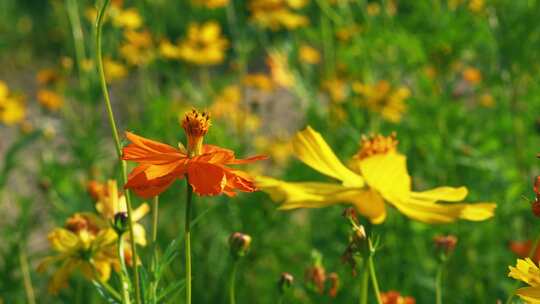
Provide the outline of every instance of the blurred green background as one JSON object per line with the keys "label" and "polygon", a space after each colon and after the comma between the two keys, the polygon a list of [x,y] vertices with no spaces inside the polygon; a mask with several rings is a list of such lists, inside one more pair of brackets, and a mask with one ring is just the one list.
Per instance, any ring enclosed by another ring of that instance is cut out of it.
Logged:
{"label": "blurred green background", "polygon": [[[455,234],[459,240],[444,277],[444,303],[494,303],[498,299],[505,300],[515,284],[506,274],[516,257],[508,248],[509,241],[533,239],[539,234],[537,220],[530,211],[533,177],[540,172],[536,156],[540,142],[540,83],[536,79],[540,66],[540,3],[536,1],[487,1],[476,0],[418,1],[315,0],[307,1],[208,1],[114,1],[103,30],[105,66],[119,127],[172,145],[186,141],[178,119],[192,107],[211,110],[215,119],[205,142],[236,150],[238,156],[267,153],[272,160],[246,169],[289,180],[325,180],[317,173],[295,159],[287,143],[291,135],[309,124],[321,133],[345,163],[357,150],[361,134],[397,132],[400,151],[406,154],[415,189],[423,190],[440,185],[466,185],[470,191],[469,201],[495,201],[498,205],[494,219],[478,223],[463,222],[434,226],[413,222],[392,209],[385,224],[373,227],[373,232],[381,237],[382,245],[375,258],[382,291],[395,290],[416,298],[417,303],[434,303],[434,280],[438,262],[431,238],[439,234]],[[0,2],[0,80],[10,89],[0,102],[0,203],[5,214],[0,219],[0,298],[6,303],[26,303],[19,253],[26,253],[37,303],[100,303],[104,301],[93,286],[80,275],[72,276],[69,286],[54,297],[46,292],[50,273],[36,273],[36,265],[51,252],[46,236],[51,227],[61,226],[73,212],[92,211],[95,206],[85,187],[89,180],[121,179],[95,67],[94,24],[96,2],[80,0],[5,0]],[[226,238],[236,230],[253,236],[252,250],[239,266],[237,303],[276,303],[279,295],[276,283],[282,271],[295,275],[295,283],[287,303],[353,303],[358,301],[360,279],[339,259],[347,244],[349,227],[339,206],[315,210],[280,211],[264,192],[233,197],[196,198],[195,215],[204,214],[192,231],[194,303],[226,303],[228,278],[231,265]],[[160,197],[159,248],[164,248],[183,233],[184,183],[178,182]],[[311,264],[312,249],[321,252],[326,272],[338,272],[341,284],[335,300],[305,287],[304,272]],[[182,255],[178,256],[165,274],[168,281],[184,276]],[[178,303],[184,299],[181,291],[167,303]],[[214,22],[206,31],[193,25]],[[144,262],[149,258],[149,249],[140,249]],[[192,57],[185,48],[202,48]],[[150,216],[143,221],[149,232]]]}

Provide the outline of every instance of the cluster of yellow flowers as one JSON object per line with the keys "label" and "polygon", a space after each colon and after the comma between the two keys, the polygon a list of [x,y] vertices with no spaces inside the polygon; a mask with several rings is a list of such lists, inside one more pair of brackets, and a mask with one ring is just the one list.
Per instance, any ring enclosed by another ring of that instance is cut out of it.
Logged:
{"label": "cluster of yellow flowers", "polygon": [[213,9],[221,8],[226,6],[229,4],[229,0],[192,0],[193,4],[200,6],[205,6],[206,8]]}
{"label": "cluster of yellow flowers", "polygon": [[251,14],[251,20],[256,24],[264,28],[268,28],[274,32],[283,28],[292,30],[309,25],[309,18],[295,11],[304,7],[309,3],[309,0],[250,0],[248,4],[248,8]]}
{"label": "cluster of yellow flowers", "polygon": [[405,86],[401,86],[397,88],[392,88],[389,82],[384,80],[382,80],[374,84],[367,84],[359,82],[353,83],[351,90],[359,96],[358,101],[360,105],[364,106],[370,110],[378,113],[386,120],[397,123],[401,120],[403,114],[406,110],[406,106],[405,101],[411,94],[410,90]]}
{"label": "cluster of yellow flowers", "polygon": [[[57,255],[45,257],[38,267],[38,271],[44,271],[54,264],[58,265],[49,284],[50,293],[56,293],[62,288],[67,287],[69,277],[75,272],[80,271],[87,279],[105,282],[110,278],[111,270],[119,271],[120,265],[118,254],[117,240],[118,236],[112,226],[115,215],[126,210],[126,204],[124,195],[118,192],[116,181],[109,180],[105,185],[92,180],[88,185],[89,192],[96,201],[95,207],[98,213],[77,213],[67,219],[64,226],[53,229],[48,236],[49,243]],[[135,223],[134,230],[135,242],[143,246],[146,245],[145,229],[141,224]],[[143,204],[132,213],[134,221],[141,219],[149,210],[148,204]],[[124,252],[127,264],[132,264],[130,248],[126,247]],[[128,234],[123,235],[127,238],[132,237]]]}
{"label": "cluster of yellow flowers", "polygon": [[213,65],[221,63],[225,60],[225,53],[229,43],[227,39],[222,36],[220,24],[214,21],[210,21],[202,24],[196,23],[191,23],[188,28],[187,32],[187,36],[176,44],[174,44],[167,40],[163,40],[160,45],[160,52],[163,57],[170,59],[180,59],[192,64],[201,65]]}
{"label": "cluster of yellow flowers", "polygon": [[0,123],[10,126],[20,123],[25,119],[26,113],[26,108],[23,102],[23,97],[12,93],[5,82],[0,81]]}

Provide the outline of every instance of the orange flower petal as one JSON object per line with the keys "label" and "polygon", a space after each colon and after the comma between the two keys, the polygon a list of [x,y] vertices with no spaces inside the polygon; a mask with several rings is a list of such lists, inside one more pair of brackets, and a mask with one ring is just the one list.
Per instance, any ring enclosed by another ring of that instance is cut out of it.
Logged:
{"label": "orange flower petal", "polygon": [[188,180],[190,184],[193,188],[194,192],[200,195],[215,195],[220,194],[223,190],[226,184],[227,180],[224,169],[220,166],[209,163],[193,161],[189,163],[187,172],[188,174]]}

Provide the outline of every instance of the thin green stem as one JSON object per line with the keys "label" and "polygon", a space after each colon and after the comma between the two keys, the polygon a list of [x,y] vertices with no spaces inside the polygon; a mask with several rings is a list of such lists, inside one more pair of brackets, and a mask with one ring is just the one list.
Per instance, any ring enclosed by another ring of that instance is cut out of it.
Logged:
{"label": "thin green stem", "polygon": [[234,304],[236,303],[235,298],[235,285],[237,268],[238,264],[238,260],[236,258],[233,263],[232,269],[230,274],[229,285],[229,304]]}
{"label": "thin green stem", "polygon": [[186,188],[187,194],[186,198],[185,221],[185,262],[186,272],[185,276],[186,286],[186,304],[191,304],[191,288],[192,284],[191,279],[191,233],[191,224],[190,226],[191,216],[192,202],[193,190],[186,177]]}
{"label": "thin green stem", "polygon": [[122,298],[120,294],[111,286],[106,282],[104,281],[99,280],[100,275],[92,259],[88,262],[91,264],[92,271],[93,269],[95,279],[94,282],[99,285],[103,288],[114,298],[118,301],[122,301]]}
{"label": "thin green stem", "polygon": [[443,271],[445,264],[446,263],[442,262],[438,269],[436,276],[435,284],[436,298],[436,304],[442,304],[442,281]]}
{"label": "thin green stem", "polygon": [[81,85],[85,86],[85,78],[83,74],[83,70],[82,66],[84,61],[86,58],[86,54],[84,44],[84,38],[80,18],[79,10],[77,0],[66,0],[66,7],[74,41],[75,55],[77,62],[77,66],[79,77],[79,81]]}
{"label": "thin green stem", "polygon": [[150,267],[151,277],[152,279],[150,283],[150,299],[151,303],[156,303],[157,280],[156,276],[157,258],[157,234],[158,218],[158,214],[159,196],[156,195],[153,199],[152,206],[152,258]]}
{"label": "thin green stem", "polygon": [[368,302],[368,295],[369,275],[369,269],[368,265],[364,265],[362,272],[361,284],[360,297],[360,304],[367,304]]}
{"label": "thin green stem", "polygon": [[124,240],[122,236],[123,235],[119,235],[117,242],[117,247],[121,270],[120,269],[120,274],[122,293],[122,303],[125,304],[130,304],[129,289],[129,281],[128,274],[125,262],[124,247]]}
{"label": "thin green stem", "polygon": [[[121,159],[121,145],[117,128],[113,112],[104,72],[102,54],[101,40],[102,32],[103,19],[109,4],[111,0],[104,0],[104,2],[98,13],[95,26],[96,34],[96,58],[101,87],[104,97],[112,133],[118,158],[119,158],[122,170],[123,183],[125,184],[127,180],[127,165],[125,161]],[[127,188],[125,192],[128,218],[131,246],[133,258],[133,273],[135,285],[135,299],[137,304],[141,304],[140,286],[140,282],[138,264],[138,258],[134,234],[133,221],[132,215],[133,211],[130,196],[130,192]]]}
{"label": "thin green stem", "polygon": [[34,304],[36,303],[34,290],[32,284],[26,253],[22,245],[21,245],[19,249],[19,259],[21,270],[23,276],[23,280],[24,286],[27,302],[29,304]]}
{"label": "thin green stem", "polygon": [[368,257],[368,264],[369,272],[373,288],[376,298],[378,304],[382,304],[382,301],[380,295],[380,291],[376,275],[373,256],[374,256],[375,248],[374,248],[370,238],[368,238],[368,242],[369,248],[370,253]]}

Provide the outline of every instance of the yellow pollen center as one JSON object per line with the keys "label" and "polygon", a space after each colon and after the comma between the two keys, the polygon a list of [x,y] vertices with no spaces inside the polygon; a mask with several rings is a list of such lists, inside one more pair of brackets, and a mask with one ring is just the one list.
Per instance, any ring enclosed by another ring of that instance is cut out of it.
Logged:
{"label": "yellow pollen center", "polygon": [[359,150],[354,158],[362,160],[371,156],[393,152],[395,152],[398,144],[396,133],[394,132],[389,136],[385,136],[378,134],[377,135],[363,136],[362,137]]}
{"label": "yellow pollen center", "polygon": [[209,113],[205,112],[199,112],[194,109],[190,112],[186,113],[184,118],[182,121],[182,126],[185,131],[188,141],[188,153],[192,156],[198,155],[202,152],[202,147],[203,137],[207,134],[208,130],[211,125],[210,117]]}

